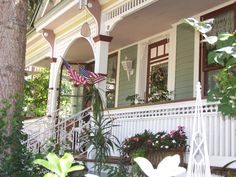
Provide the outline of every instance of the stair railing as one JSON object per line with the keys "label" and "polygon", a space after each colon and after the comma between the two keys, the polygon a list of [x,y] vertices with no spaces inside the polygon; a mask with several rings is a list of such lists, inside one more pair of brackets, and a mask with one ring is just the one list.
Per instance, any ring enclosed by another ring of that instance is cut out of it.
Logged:
{"label": "stair railing", "polygon": [[63,118],[63,116],[59,116],[57,120],[53,119],[51,123],[49,120],[49,125],[47,129],[45,131],[41,132],[28,136],[27,140],[23,142],[31,152],[36,153],[44,151],[46,147],[47,142],[51,139],[55,140],[55,144],[60,144],[66,141],[72,142],[71,143],[71,150],[77,150],[75,149],[79,147],[75,144],[79,141],[75,138],[77,137],[78,139],[78,132],[81,132],[84,127],[88,127],[90,123],[90,121],[83,121],[89,116],[90,116],[89,112],[91,108],[89,107],[69,117],[67,117]]}

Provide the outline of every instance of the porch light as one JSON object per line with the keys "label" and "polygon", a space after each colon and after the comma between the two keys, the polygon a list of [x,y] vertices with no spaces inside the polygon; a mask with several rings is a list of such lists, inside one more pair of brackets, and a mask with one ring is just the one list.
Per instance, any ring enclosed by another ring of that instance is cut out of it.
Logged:
{"label": "porch light", "polygon": [[135,69],[132,68],[132,64],[133,62],[130,58],[129,60],[127,56],[126,56],[124,61],[122,61],[122,65],[123,69],[127,72],[127,77],[129,82],[130,80],[130,75],[133,75],[133,70]]}

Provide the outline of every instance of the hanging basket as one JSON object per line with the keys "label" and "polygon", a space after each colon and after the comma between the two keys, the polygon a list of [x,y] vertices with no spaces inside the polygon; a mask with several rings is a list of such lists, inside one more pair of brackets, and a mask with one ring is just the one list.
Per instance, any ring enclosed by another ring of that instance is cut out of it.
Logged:
{"label": "hanging basket", "polygon": [[179,148],[177,149],[158,150],[152,150],[147,152],[147,159],[151,162],[155,169],[161,161],[166,157],[168,156],[172,156],[176,154],[179,154],[180,156],[180,164],[182,164],[184,159],[184,148]]}

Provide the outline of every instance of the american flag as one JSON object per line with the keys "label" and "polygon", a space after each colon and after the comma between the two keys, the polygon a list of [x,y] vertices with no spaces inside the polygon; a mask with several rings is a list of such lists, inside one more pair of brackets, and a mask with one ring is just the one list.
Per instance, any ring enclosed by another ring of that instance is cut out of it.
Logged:
{"label": "american flag", "polygon": [[105,75],[99,73],[95,73],[90,71],[88,71],[83,67],[79,65],[79,69],[82,75],[89,81],[86,81],[90,84],[98,83],[104,80],[105,80],[106,76],[105,78]]}
{"label": "american flag", "polygon": [[65,66],[67,70],[68,74],[70,78],[73,82],[74,84],[78,86],[82,84],[82,85],[86,85],[87,83],[87,79],[85,77],[78,75],[76,71],[74,69],[65,59],[61,57],[63,61],[63,63]]}

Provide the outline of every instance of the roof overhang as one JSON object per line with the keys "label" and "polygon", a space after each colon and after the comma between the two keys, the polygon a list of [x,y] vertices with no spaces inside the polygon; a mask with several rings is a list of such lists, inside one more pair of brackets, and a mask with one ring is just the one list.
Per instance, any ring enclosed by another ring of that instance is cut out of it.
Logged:
{"label": "roof overhang", "polygon": [[63,1],[62,1],[58,4],[46,14],[37,21],[36,21],[34,25],[37,32],[38,32],[45,28],[46,29],[50,29],[52,30],[56,28],[67,21],[72,17],[76,15],[81,12],[83,11],[79,9],[78,1],[74,0],[65,0]]}

